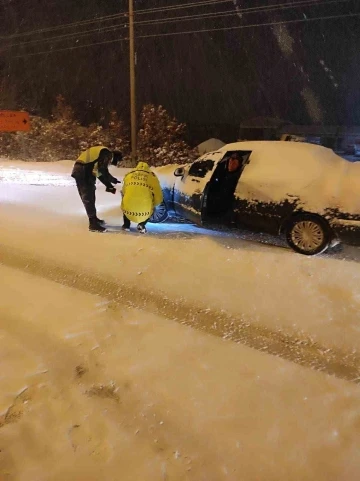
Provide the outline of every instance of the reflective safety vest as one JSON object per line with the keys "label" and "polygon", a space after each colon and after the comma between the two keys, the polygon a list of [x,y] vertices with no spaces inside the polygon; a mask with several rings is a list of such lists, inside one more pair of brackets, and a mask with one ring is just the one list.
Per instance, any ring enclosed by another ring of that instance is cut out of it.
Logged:
{"label": "reflective safety vest", "polygon": [[148,220],[152,215],[155,206],[160,204],[163,200],[162,190],[158,178],[150,169],[147,163],[143,162],[139,162],[135,170],[130,172],[124,177],[122,191],[122,202],[121,207],[123,212],[129,220],[138,223]]}
{"label": "reflective safety vest", "polygon": [[98,160],[101,150],[105,149],[110,151],[111,150],[106,147],[102,146],[94,146],[81,153],[77,160],[77,162],[79,162],[83,164],[86,164],[94,162]]}
{"label": "reflective safety vest", "polygon": [[[75,163],[72,175],[75,178],[81,178],[88,175],[92,175],[98,178],[101,174],[99,173],[98,164],[98,160],[100,156],[101,151],[106,150],[111,154],[111,150],[104,146],[94,146],[81,153],[77,159]],[[85,169],[85,171],[82,170]]]}

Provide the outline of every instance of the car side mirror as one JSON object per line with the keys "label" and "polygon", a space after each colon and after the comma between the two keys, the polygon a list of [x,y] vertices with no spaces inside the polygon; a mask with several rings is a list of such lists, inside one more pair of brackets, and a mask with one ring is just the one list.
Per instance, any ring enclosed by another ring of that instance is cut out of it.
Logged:
{"label": "car side mirror", "polygon": [[184,176],[185,172],[185,169],[182,167],[175,169],[174,174],[174,176],[179,177],[180,177]]}

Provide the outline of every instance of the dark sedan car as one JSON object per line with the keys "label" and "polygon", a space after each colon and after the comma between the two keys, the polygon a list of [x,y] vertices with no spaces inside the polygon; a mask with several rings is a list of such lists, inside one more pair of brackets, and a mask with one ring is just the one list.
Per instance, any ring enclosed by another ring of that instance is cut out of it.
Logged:
{"label": "dark sedan car", "polygon": [[[277,234],[285,233],[288,244],[297,252],[307,255],[314,255],[325,251],[333,241],[338,239],[346,243],[360,244],[360,164],[349,162],[338,156],[331,150],[321,146],[303,143],[264,141],[231,143],[214,152],[207,153],[192,163],[181,166],[168,165],[157,169],[164,195],[164,203],[154,214],[152,222],[161,222],[170,214],[182,217],[197,224],[241,228],[245,226],[253,230]],[[234,164],[234,157],[239,161]]]}

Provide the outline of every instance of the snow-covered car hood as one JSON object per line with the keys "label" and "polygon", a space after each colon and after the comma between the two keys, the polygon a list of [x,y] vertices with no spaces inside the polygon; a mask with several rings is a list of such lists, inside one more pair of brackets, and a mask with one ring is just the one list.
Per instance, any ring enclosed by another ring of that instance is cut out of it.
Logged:
{"label": "snow-covered car hood", "polygon": [[163,189],[172,189],[173,186],[176,178],[174,175],[174,171],[181,166],[178,164],[170,164],[166,165],[154,168],[154,172],[155,172],[158,178]]}

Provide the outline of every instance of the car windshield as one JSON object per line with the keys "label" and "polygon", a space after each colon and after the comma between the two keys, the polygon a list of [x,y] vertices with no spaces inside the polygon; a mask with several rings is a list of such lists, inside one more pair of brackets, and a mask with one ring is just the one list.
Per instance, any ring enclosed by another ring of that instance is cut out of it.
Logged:
{"label": "car windshield", "polygon": [[206,159],[208,160],[201,160],[194,162],[191,166],[189,170],[189,175],[192,176],[197,177],[204,178],[207,173],[213,169],[215,163],[214,160]]}

